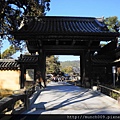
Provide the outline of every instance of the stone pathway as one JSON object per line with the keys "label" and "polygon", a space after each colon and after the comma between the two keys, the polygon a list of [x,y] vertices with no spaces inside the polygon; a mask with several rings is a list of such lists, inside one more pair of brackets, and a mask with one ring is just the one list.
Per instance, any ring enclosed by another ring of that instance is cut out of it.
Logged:
{"label": "stone pathway", "polygon": [[120,114],[120,107],[117,102],[117,101],[105,95],[92,90],[93,89],[87,89],[80,87],[74,86],[64,82],[50,82],[47,87],[46,89],[42,90],[41,91],[38,96],[36,100],[32,103],[29,109],[22,114],[26,114],[64,114]]}

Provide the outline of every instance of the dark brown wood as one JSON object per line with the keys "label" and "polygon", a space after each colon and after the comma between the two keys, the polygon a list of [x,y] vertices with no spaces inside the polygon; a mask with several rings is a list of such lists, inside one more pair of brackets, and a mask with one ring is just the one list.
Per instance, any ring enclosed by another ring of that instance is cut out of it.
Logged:
{"label": "dark brown wood", "polygon": [[103,54],[101,55],[105,54],[109,54],[112,50],[113,52],[117,47],[117,41],[115,40],[116,41],[112,41],[103,47],[101,49],[98,53],[99,55]]}
{"label": "dark brown wood", "polygon": [[[118,33],[114,33],[110,32],[106,29],[106,25],[101,20],[99,23],[98,19],[89,17],[72,17],[48,16],[42,16],[38,18],[36,17],[28,17],[28,21],[30,19],[31,21],[26,25],[22,27],[20,30],[12,32],[14,35],[16,39],[22,39],[26,40],[35,39],[61,39],[76,38],[84,40],[88,39],[95,40],[112,40],[114,37],[119,36]],[[27,30],[26,27],[26,26],[27,26]]]}
{"label": "dark brown wood", "polygon": [[[35,91],[36,85],[33,85],[32,87],[26,90],[21,93],[17,94],[14,94],[10,96],[4,98],[0,100],[0,114],[5,114],[7,112],[11,111],[11,114],[19,114],[23,112],[29,108],[29,102],[30,104],[29,99]],[[19,101],[20,99],[23,103],[23,104],[22,108],[20,104],[18,107],[15,107],[16,100],[17,101]]]}
{"label": "dark brown wood", "polygon": [[[111,32],[106,29],[106,25],[104,24],[103,19],[100,20],[95,18],[89,17],[73,17],[53,16],[42,16],[40,17],[28,17],[28,21],[30,18],[30,20],[29,24],[26,25],[21,28],[20,30],[12,32],[14,35],[16,39],[23,40],[23,39],[26,40],[27,46],[30,53],[34,53],[40,49],[43,49],[49,53],[45,53],[47,54],[67,54],[67,52],[72,51],[70,52],[74,51],[74,54],[78,55],[80,54],[76,51],[86,50],[90,49],[92,51],[98,51],[99,48],[100,50],[99,44],[100,46],[100,41],[114,41],[119,35],[119,33],[115,32]],[[61,53],[59,52],[60,50],[61,52]],[[27,25],[27,30],[26,28]],[[65,49],[65,53],[64,51]]]}
{"label": "dark brown wood", "polygon": [[26,69],[34,69],[34,81],[36,81],[36,72],[38,68],[39,62],[39,56],[37,55],[21,55],[18,60],[15,60],[19,63],[17,64],[20,64],[20,69],[21,73],[20,78],[20,88],[24,88],[26,79]]}
{"label": "dark brown wood", "polygon": [[[104,60],[99,61],[100,57],[96,62],[95,60],[96,56],[100,55],[104,55],[111,56],[111,60],[115,58],[114,51],[116,49],[117,45],[117,38],[120,34],[117,32],[110,32],[106,27],[103,20],[102,21],[95,18],[87,17],[72,17],[52,16],[42,16],[40,17],[29,17],[27,18],[29,22],[20,29],[17,31],[12,32],[12,33],[17,40],[26,40],[27,46],[30,53],[32,54],[36,52],[39,52],[39,62],[34,62],[34,59],[31,63],[31,58],[29,59],[30,61],[25,62],[24,56],[21,60],[17,61],[22,65],[25,66],[25,69],[29,67],[29,68],[33,68],[38,65],[39,69],[40,69],[43,80],[45,83],[45,55],[80,55],[81,57],[81,83],[85,85],[85,79],[92,79],[92,73],[89,72],[95,69],[91,67],[95,66],[94,65],[99,67],[100,66],[106,67],[106,64]],[[101,40],[102,41],[111,41],[111,43],[107,44],[103,49],[100,45]],[[95,52],[99,53],[97,54],[99,55],[94,55]],[[108,55],[108,50],[110,51]],[[91,58],[92,55],[92,60]]]}
{"label": "dark brown wood", "polygon": [[84,85],[84,80],[86,75],[85,64],[85,52],[84,50],[80,57],[80,64],[81,76],[81,83],[83,87]]}
{"label": "dark brown wood", "polygon": [[37,68],[34,68],[34,81],[36,84],[36,74]]}
{"label": "dark brown wood", "polygon": [[46,72],[45,74],[46,70],[46,58],[45,51],[44,53],[41,49],[39,53],[40,56],[39,67],[41,74],[42,79],[44,83],[44,87],[46,87]]}
{"label": "dark brown wood", "polygon": [[25,70],[24,65],[21,65],[20,70],[21,71],[20,76],[20,89],[24,88],[25,82]]}

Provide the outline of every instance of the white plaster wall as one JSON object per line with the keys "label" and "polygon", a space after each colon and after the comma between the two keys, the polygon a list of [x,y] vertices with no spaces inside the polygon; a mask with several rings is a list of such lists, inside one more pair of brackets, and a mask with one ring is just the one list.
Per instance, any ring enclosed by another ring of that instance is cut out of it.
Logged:
{"label": "white plaster wall", "polygon": [[6,89],[15,90],[19,90],[20,88],[19,80],[20,72],[21,71],[0,71],[0,89]]}

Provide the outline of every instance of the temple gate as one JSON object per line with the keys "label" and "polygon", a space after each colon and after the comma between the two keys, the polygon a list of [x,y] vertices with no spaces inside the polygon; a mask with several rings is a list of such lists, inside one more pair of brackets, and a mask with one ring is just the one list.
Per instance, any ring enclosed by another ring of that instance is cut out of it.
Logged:
{"label": "temple gate", "polygon": [[[96,67],[98,70],[101,66],[101,71],[98,72],[104,71],[103,72],[104,76],[105,75],[111,74],[111,62],[115,60],[115,57],[113,52],[117,47],[117,38],[120,34],[117,32],[110,32],[107,28],[107,27],[104,23],[102,18],[100,19],[95,18],[91,17],[74,17],[46,16],[43,16],[39,17],[27,17],[24,22],[25,23],[22,28],[21,28],[17,31],[13,31],[12,33],[17,40],[25,40],[28,50],[31,54],[32,55],[38,52],[39,56],[39,62],[37,62],[40,69],[43,80],[45,81],[45,70],[46,66],[45,64],[47,55],[76,55],[80,56],[81,84],[86,87],[88,87],[86,85],[87,81],[91,87],[91,81],[96,78],[96,73],[100,78],[100,74],[99,74],[98,75],[96,71]],[[107,41],[110,43],[102,47],[100,44],[101,41]],[[23,68],[21,68],[21,81],[24,81],[24,73],[22,72]],[[21,63],[22,67],[27,65]],[[22,88],[24,85],[21,84]]]}

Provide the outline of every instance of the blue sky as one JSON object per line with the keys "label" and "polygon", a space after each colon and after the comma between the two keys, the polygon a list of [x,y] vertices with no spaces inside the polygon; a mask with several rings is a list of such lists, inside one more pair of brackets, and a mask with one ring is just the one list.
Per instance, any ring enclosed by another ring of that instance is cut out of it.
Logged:
{"label": "blue sky", "polygon": [[[51,11],[47,12],[47,16],[71,16],[88,17],[104,17],[117,16],[120,21],[120,0],[51,0],[50,6],[50,10]],[[59,56],[59,60],[61,61],[72,60],[78,60],[80,59],[79,56]],[[8,45],[8,44],[5,40],[3,45],[2,52]],[[17,57],[19,57],[19,55],[17,52]]]}
{"label": "blue sky", "polygon": [[[113,16],[118,16],[119,20],[120,18],[120,0],[51,0],[50,9],[51,9],[47,14],[47,16],[71,16],[88,17],[106,17],[104,18],[108,17]],[[80,60],[80,57],[78,56],[65,56],[61,55],[63,56],[59,56],[59,60],[61,61],[72,60]]]}
{"label": "blue sky", "polygon": [[119,13],[120,9],[119,10],[120,6],[120,0],[51,0],[50,9],[51,9],[47,14],[47,15],[51,15],[55,16],[53,15],[62,16],[73,16],[90,17],[100,17],[105,16],[103,17],[115,16],[119,16],[120,18],[120,11]]}

